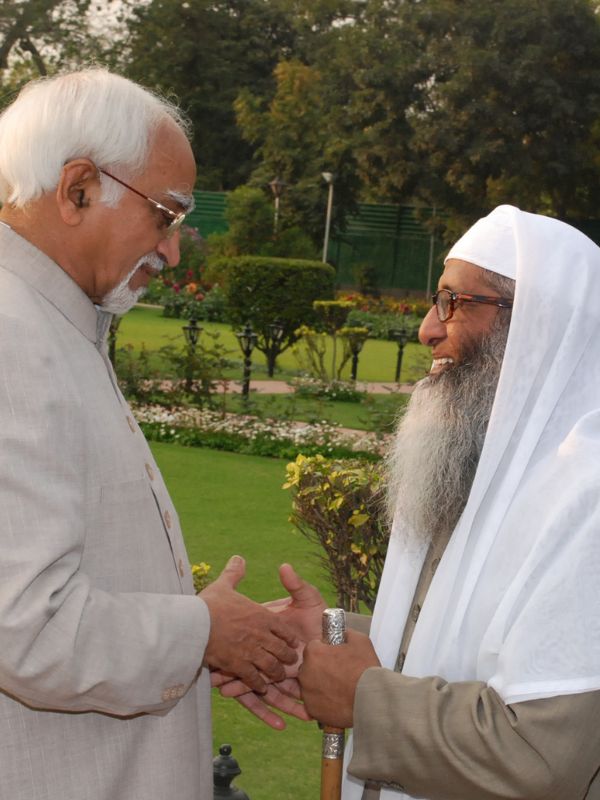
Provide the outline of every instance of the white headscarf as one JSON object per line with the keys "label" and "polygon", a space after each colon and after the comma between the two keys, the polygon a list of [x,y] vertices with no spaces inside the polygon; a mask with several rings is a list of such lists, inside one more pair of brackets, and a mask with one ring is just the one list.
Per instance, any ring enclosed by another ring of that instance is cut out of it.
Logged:
{"label": "white headscarf", "polygon": [[[469,499],[440,563],[420,613],[403,668],[405,674],[418,677],[438,675],[449,681],[479,680],[494,688],[507,704],[522,701],[600,689],[600,249],[579,231],[554,219],[523,212],[511,206],[501,206],[473,226],[453,247],[447,257],[462,259],[516,279],[516,293],[504,359],[486,438]],[[396,519],[373,618],[371,637],[383,666],[393,669],[427,546],[419,542]],[[363,785],[346,775],[343,800],[360,799]],[[408,796],[384,789],[381,800]]]}

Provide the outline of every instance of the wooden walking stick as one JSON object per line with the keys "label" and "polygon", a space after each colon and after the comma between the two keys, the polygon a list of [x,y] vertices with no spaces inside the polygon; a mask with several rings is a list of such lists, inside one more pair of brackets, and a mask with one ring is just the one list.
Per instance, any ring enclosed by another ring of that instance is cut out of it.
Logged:
{"label": "wooden walking stick", "polygon": [[[323,726],[323,740],[321,778],[321,800],[340,800],[343,769],[344,741],[344,729],[328,726]],[[346,641],[345,614],[343,609],[331,608],[323,611],[322,624],[322,642],[332,645],[342,644]]]}

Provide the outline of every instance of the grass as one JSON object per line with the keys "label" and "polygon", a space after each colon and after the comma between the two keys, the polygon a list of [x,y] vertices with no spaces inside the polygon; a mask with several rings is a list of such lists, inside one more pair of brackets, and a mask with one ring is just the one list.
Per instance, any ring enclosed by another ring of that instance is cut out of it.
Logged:
{"label": "grass", "polygon": [[[130,344],[137,353],[143,345],[148,351],[156,352],[166,345],[183,341],[182,327],[187,324],[186,320],[162,317],[162,309],[147,307],[135,307],[123,319],[118,330],[117,349]],[[366,342],[360,356],[357,376],[359,381],[374,382],[390,382],[394,380],[398,348],[393,342],[372,339]],[[429,349],[419,344],[409,343],[405,346],[401,378],[404,382],[413,382],[424,376],[430,365]],[[202,322],[205,331],[219,332],[221,344],[230,352],[228,357],[236,363],[227,373],[227,377],[241,381],[242,358],[238,342],[230,326],[226,324]],[[275,379],[285,380],[299,373],[299,364],[289,348],[279,357]],[[258,379],[267,379],[266,364],[262,353],[256,350],[253,354],[253,378]],[[169,365],[157,356],[153,361],[153,366],[169,375]],[[343,377],[349,378],[349,364]],[[329,364],[329,356],[324,363]]]}
{"label": "grass", "polygon": [[370,395],[359,403],[297,397],[295,394],[275,395],[252,393],[250,397],[249,405],[245,407],[241,396],[231,394],[224,399],[225,409],[229,412],[239,413],[247,411],[251,414],[279,419],[284,418],[309,422],[324,420],[352,429],[371,431],[383,431],[390,430],[399,411],[408,401],[409,395],[397,393]]}
{"label": "grass", "polygon": [[247,560],[247,577],[240,589],[260,602],[281,595],[282,591],[277,574],[277,566],[285,561],[292,563],[305,578],[318,586],[333,602],[334,596],[307,542],[288,521],[291,508],[291,494],[281,488],[285,480],[285,461],[153,442],[152,448],[166,480],[185,533],[189,556],[192,561],[206,561],[212,565],[214,574],[218,574],[232,554],[239,553]]}
{"label": "grass", "polygon": [[[283,595],[277,576],[277,566],[284,561],[290,561],[306,579],[318,586],[329,603],[334,603],[334,593],[317,562],[309,544],[287,521],[291,506],[289,493],[281,489],[285,474],[285,462],[274,460],[164,444],[153,444],[152,448],[179,513],[191,561],[208,561],[217,575],[232,553],[240,553],[247,560],[247,576],[239,589],[259,602]],[[318,796],[321,734],[315,723],[305,724],[291,719],[285,732],[272,731],[233,701],[226,701],[213,691],[213,751],[216,756],[220,744],[230,743],[244,773],[235,782],[254,800],[311,800]]]}

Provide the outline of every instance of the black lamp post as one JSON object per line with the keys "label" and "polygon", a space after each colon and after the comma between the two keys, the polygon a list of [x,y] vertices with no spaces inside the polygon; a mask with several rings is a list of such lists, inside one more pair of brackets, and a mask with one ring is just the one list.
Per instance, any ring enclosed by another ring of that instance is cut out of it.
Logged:
{"label": "black lamp post", "polygon": [[270,341],[267,353],[268,365],[268,371],[269,377],[273,377],[276,358],[279,353],[280,346],[285,330],[283,323],[278,318],[274,322],[268,325],[269,337]]}
{"label": "black lamp post", "polygon": [[197,320],[193,315],[188,322],[190,323],[182,328],[186,341],[192,352],[194,352],[201,332],[202,332],[203,328],[197,324]]}
{"label": "black lamp post", "polygon": [[188,349],[187,365],[186,372],[186,382],[185,384],[187,392],[192,390],[194,371],[194,360],[197,343],[203,328],[197,324],[197,319],[192,316],[189,321],[188,325],[182,327]]}
{"label": "black lamp post", "polygon": [[116,343],[117,333],[122,317],[120,316],[114,315],[110,323],[108,338],[108,344],[109,358],[113,366],[113,368],[116,367],[115,359],[116,355]]}
{"label": "black lamp post", "polygon": [[403,351],[408,339],[408,334],[405,328],[403,327],[399,329],[390,330],[390,337],[397,342],[398,348],[395,377],[395,382],[399,384],[400,379],[403,355]]}
{"label": "black lamp post", "polygon": [[353,340],[355,341],[350,340],[350,347],[352,355],[351,376],[351,381],[356,382],[357,377],[357,373],[359,354],[362,349],[363,345],[363,341]]}
{"label": "black lamp post", "polygon": [[348,341],[352,358],[351,367],[351,380],[356,383],[357,377],[357,372],[359,355],[363,348],[364,344],[368,337],[368,329],[363,332],[359,331],[352,333],[348,336]]}
{"label": "black lamp post", "polygon": [[248,794],[239,789],[231,782],[242,773],[237,760],[231,756],[232,748],[230,744],[223,744],[219,750],[219,756],[213,759],[213,785],[214,789],[213,794],[214,800],[221,798],[229,800],[249,800]]}
{"label": "black lamp post", "polygon": [[274,233],[277,233],[279,216],[280,200],[281,196],[287,185],[286,182],[277,177],[276,176],[269,184],[274,197]]}
{"label": "black lamp post", "polygon": [[251,365],[251,355],[257,340],[257,336],[252,329],[250,322],[247,322],[243,329],[236,333],[244,358],[244,367],[243,376],[242,395],[245,403],[248,401],[250,385]]}

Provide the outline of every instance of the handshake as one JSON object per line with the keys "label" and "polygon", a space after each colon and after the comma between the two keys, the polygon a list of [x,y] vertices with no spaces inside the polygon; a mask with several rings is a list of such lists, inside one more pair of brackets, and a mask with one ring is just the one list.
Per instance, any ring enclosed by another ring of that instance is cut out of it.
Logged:
{"label": "handshake", "polygon": [[210,636],[205,650],[204,663],[211,671],[211,683],[226,697],[232,697],[272,728],[282,730],[286,724],[276,710],[306,721],[316,719],[325,724],[344,728],[352,726],[352,713],[357,682],[365,670],[380,663],[368,637],[350,629],[347,634],[347,643],[333,647],[320,642],[322,613],[327,606],[318,590],[300,577],[288,563],[279,569],[281,583],[288,594],[286,598],[259,605],[234,590],[245,574],[245,562],[240,556],[233,556],[217,579],[199,594],[208,606],[211,619]]}

